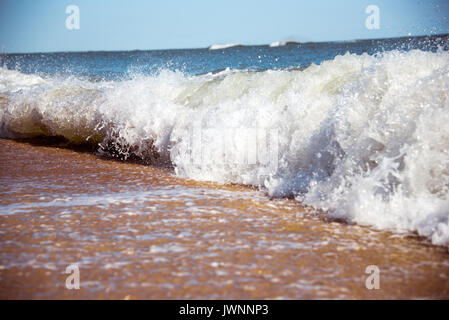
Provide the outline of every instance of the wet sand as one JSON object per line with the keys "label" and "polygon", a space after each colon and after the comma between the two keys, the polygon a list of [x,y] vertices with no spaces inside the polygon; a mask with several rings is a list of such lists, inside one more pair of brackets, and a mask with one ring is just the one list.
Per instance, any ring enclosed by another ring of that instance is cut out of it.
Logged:
{"label": "wet sand", "polygon": [[[41,299],[274,299],[342,298],[346,299],[449,298],[449,254],[447,248],[434,246],[424,239],[411,235],[402,235],[334,221],[327,221],[325,214],[313,213],[289,199],[270,199],[262,192],[246,187],[197,182],[175,177],[172,172],[139,164],[125,163],[100,158],[95,155],[66,149],[40,146],[0,139],[0,299],[30,298]],[[66,266],[78,262],[80,273],[80,290],[66,290]],[[376,264],[380,270],[380,290],[367,290],[365,268]]]}

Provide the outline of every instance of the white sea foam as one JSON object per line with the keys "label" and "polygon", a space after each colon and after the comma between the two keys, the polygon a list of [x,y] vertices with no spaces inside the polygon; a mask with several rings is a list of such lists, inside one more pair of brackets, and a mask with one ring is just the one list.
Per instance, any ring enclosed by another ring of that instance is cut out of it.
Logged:
{"label": "white sea foam", "polygon": [[297,45],[301,44],[299,42],[289,41],[278,41],[270,43],[269,47],[280,47],[288,45],[293,45],[293,44]]}
{"label": "white sea foam", "polygon": [[285,46],[287,42],[283,41],[278,41],[270,43],[270,45],[268,46],[272,47],[276,47]]}
{"label": "white sea foam", "polygon": [[225,49],[238,46],[243,46],[240,44],[236,44],[233,43],[229,44],[214,44],[209,47],[209,50],[218,50]]}
{"label": "white sea foam", "polygon": [[[61,135],[75,143],[100,143],[102,152],[113,152],[123,157],[132,155],[153,161],[170,161],[177,175],[194,179],[249,184],[263,187],[270,196],[293,196],[304,204],[326,210],[330,216],[361,224],[398,231],[413,231],[430,239],[435,244],[449,245],[449,52],[432,53],[414,50],[407,52],[394,51],[375,56],[347,54],[300,71],[270,70],[262,72],[233,71],[190,77],[177,72],[163,71],[157,76],[136,76],[130,80],[111,82],[90,82],[74,78],[65,79],[47,78],[0,69],[0,136],[13,138],[43,135]],[[241,132],[226,151],[226,161],[220,161],[223,152],[217,148],[232,128],[277,130],[277,166],[239,161],[247,156],[248,140]],[[213,129],[214,134],[201,141],[201,150],[208,155],[203,163],[192,160],[195,127]]]}
{"label": "white sea foam", "polygon": [[280,47],[285,46],[290,42],[284,41],[278,41],[270,43],[269,47],[270,46],[271,47]]}

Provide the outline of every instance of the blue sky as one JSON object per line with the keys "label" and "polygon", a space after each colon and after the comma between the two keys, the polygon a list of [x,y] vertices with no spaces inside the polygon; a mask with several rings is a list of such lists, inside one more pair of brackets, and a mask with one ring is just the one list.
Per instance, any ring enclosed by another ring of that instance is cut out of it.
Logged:
{"label": "blue sky", "polygon": [[[0,0],[0,52],[32,52],[147,49],[190,48],[206,47],[212,44],[234,43],[251,44],[263,44],[284,40],[307,41],[328,41],[430,34],[449,33],[449,0],[276,0],[160,0],[38,0]],[[65,9],[70,4],[77,5],[80,10],[80,30],[68,30],[65,25],[66,16]],[[365,26],[366,15],[365,8],[369,5],[377,5],[380,10],[380,30],[368,30]]]}

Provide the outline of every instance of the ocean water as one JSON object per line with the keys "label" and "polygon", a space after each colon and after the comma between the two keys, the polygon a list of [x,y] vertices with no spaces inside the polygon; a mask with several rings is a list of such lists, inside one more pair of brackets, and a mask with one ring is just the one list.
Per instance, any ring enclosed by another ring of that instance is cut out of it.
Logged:
{"label": "ocean water", "polygon": [[64,53],[2,54],[0,58],[0,137],[17,139],[58,137],[73,145],[88,145],[98,153],[123,159],[139,159],[147,164],[168,167],[179,177],[197,180],[258,186],[268,197],[293,198],[300,204],[325,212],[329,217],[396,232],[415,232],[438,245],[449,245],[449,67],[449,35],[428,37],[344,42],[295,44],[283,46],[237,46],[182,50]]}

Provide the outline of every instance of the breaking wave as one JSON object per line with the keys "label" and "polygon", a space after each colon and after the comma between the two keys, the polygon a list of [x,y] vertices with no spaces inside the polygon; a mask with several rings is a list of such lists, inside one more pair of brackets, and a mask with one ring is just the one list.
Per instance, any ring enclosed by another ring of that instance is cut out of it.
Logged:
{"label": "breaking wave", "polygon": [[233,44],[214,44],[209,47],[209,50],[219,50],[226,49],[234,47],[240,47],[244,45],[240,44],[237,44],[231,43]]}
{"label": "breaking wave", "polygon": [[[119,81],[90,81],[75,77],[63,78],[25,74],[12,70],[0,69],[0,137],[25,138],[59,136],[74,144],[92,144],[101,152],[125,158],[137,157],[151,163],[170,163],[177,175],[194,179],[247,184],[261,187],[274,197],[294,197],[303,204],[326,211],[330,217],[398,232],[411,231],[428,238],[435,244],[449,245],[449,52],[441,51],[436,53],[413,50],[408,52],[392,51],[372,56],[349,54],[300,70],[270,70],[258,72],[228,70],[197,76],[187,76],[179,72],[162,71],[156,76],[135,76],[131,79]],[[249,141],[241,131],[226,152],[227,161],[219,161],[220,152],[215,152],[232,128],[276,130],[276,166],[238,161],[248,156]],[[201,142],[201,150],[209,156],[206,162],[192,160],[192,140],[197,125],[213,130]]]}
{"label": "breaking wave", "polygon": [[269,47],[280,47],[288,45],[300,45],[300,43],[299,42],[289,41],[275,41],[277,42],[273,42],[269,44]]}

